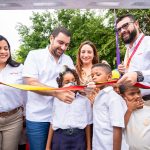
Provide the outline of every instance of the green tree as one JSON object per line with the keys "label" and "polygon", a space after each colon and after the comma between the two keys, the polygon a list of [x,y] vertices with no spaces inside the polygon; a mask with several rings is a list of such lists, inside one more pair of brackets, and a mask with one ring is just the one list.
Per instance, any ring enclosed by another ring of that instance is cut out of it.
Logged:
{"label": "green tree", "polygon": [[[113,52],[110,48],[112,45],[112,41],[110,41],[109,36],[112,36],[112,31],[111,29],[104,26],[103,21],[104,23],[104,18],[101,16],[97,16],[96,17],[95,12],[88,10],[83,11],[77,10],[62,10],[58,12],[58,19],[60,23],[61,24],[67,27],[73,33],[71,42],[70,47],[68,52],[75,62],[76,58],[76,56],[80,43],[86,40],[90,40],[90,41],[94,42],[99,52],[100,59],[102,59],[102,58],[107,60],[110,61],[108,62],[112,64],[110,60],[108,59],[112,60],[112,57],[113,59],[115,53],[113,53]],[[111,57],[108,58],[108,55],[109,56]]]}
{"label": "green tree", "polygon": [[[32,22],[32,26],[28,27],[22,24],[19,24],[17,29],[21,37],[22,41],[20,48],[17,52],[17,58],[20,62],[24,62],[27,55],[30,50],[35,49],[44,48],[49,42],[49,37],[53,28],[59,25],[62,25],[68,28],[72,32],[72,37],[70,45],[68,49],[67,53],[71,56],[75,64],[76,56],[80,43],[86,40],[92,41],[96,46],[99,52],[100,60],[105,59],[110,63],[113,68],[116,68],[116,45],[114,25],[114,10],[108,10],[107,13],[103,13],[106,15],[94,15],[99,10],[81,10],[77,9],[75,10],[67,9],[67,10],[63,9],[61,10],[57,10],[52,13],[47,11],[43,13],[34,13],[30,19]],[[138,19],[141,25],[142,30],[148,35],[150,31],[150,27],[148,25],[150,22],[150,10],[127,10],[121,9],[116,11],[117,16],[128,13],[135,15]],[[125,49],[124,45],[120,40],[120,44],[121,58],[124,58]]]}
{"label": "green tree", "polygon": [[119,16],[125,14],[133,14],[135,17],[139,22],[140,26],[142,30],[146,35],[150,35],[150,25],[149,27],[150,23],[150,9],[118,9],[116,12],[118,17]]}
{"label": "green tree", "polygon": [[52,28],[52,27],[55,23],[56,22],[54,18],[53,20],[51,13],[47,11],[43,13],[42,14],[33,12],[33,14],[30,18],[31,22],[32,20],[32,25],[31,27],[27,27],[27,26],[22,24],[18,24],[17,29],[21,38],[21,45],[19,49],[16,53],[18,61],[23,63],[29,51],[35,49],[39,49],[45,47],[49,41],[49,36],[51,32]]}
{"label": "green tree", "polygon": [[[114,60],[115,54],[115,35],[113,30],[109,27],[105,27],[103,21],[104,23],[104,17],[102,16],[95,15],[95,12],[91,10],[72,10],[69,9],[65,10],[59,10],[55,12],[52,14],[50,12],[46,12],[41,14],[37,13],[33,13],[32,17],[30,19],[32,22],[32,26],[28,27],[22,24],[19,24],[17,28],[22,40],[22,43],[19,50],[17,52],[17,59],[23,63],[27,55],[30,50],[35,49],[43,48],[48,44],[49,40],[49,36],[52,30],[55,26],[62,25],[68,28],[72,33],[72,38],[71,43],[67,52],[73,59],[75,63],[76,59],[76,56],[78,48],[81,42],[85,41],[86,40],[90,40],[95,43],[96,46],[99,52],[100,59],[106,59],[109,63],[113,65],[114,64],[112,60]],[[51,15],[55,16],[55,18],[51,16]]]}
{"label": "green tree", "polygon": [[[146,35],[150,35],[150,9],[117,9],[115,10],[116,14],[116,17],[118,17],[122,15],[129,14],[131,14],[135,16],[135,17],[139,22],[140,27],[141,29]],[[114,20],[117,19],[113,17],[115,17],[114,13],[114,9],[109,9],[111,10],[107,10],[109,11],[107,12],[105,17],[108,18],[109,18],[109,19],[108,23],[109,22],[108,26],[111,28],[115,27],[114,26]],[[120,39],[119,44],[121,56],[122,61],[123,60],[125,52],[125,48],[126,49],[124,44]]]}

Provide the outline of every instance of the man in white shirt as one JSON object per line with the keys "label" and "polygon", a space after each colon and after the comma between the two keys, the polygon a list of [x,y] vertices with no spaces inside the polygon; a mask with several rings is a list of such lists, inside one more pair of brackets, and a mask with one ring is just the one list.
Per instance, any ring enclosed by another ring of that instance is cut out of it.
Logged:
{"label": "man in white shirt", "polygon": [[[120,64],[118,67],[119,72],[123,75],[121,79],[117,82],[119,83],[131,85],[133,85],[137,82],[141,82],[146,85],[149,85],[150,87],[150,36],[146,36],[142,33],[137,20],[132,15],[128,14],[118,18],[117,23],[117,29],[118,33],[123,41],[126,45],[127,48],[124,61],[124,64]],[[142,90],[142,94],[144,99],[146,100],[150,99],[150,89],[144,90],[143,88]]]}
{"label": "man in white shirt", "polygon": [[[68,47],[70,40],[71,35],[69,31],[63,27],[57,27],[52,33],[50,37],[50,45],[45,49],[31,51],[28,55],[24,65],[23,76],[25,80],[26,84],[37,86],[42,86],[57,87],[57,84],[56,79],[60,71],[64,65],[67,65],[74,69],[73,60],[68,56],[64,54],[64,53]],[[61,100],[67,103],[71,103],[75,96],[74,92],[68,91],[38,91],[34,92],[28,92],[28,98],[26,106],[26,118],[27,134],[30,146],[30,150],[45,150],[47,138],[49,127],[51,120],[52,110],[52,106],[54,97],[56,97]]]}

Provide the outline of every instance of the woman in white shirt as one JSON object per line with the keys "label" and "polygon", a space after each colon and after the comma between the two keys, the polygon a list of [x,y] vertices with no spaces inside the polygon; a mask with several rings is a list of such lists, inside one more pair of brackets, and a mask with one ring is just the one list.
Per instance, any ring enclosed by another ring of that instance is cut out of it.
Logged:
{"label": "woman in white shirt", "polygon": [[[0,149],[11,150],[17,150],[23,123],[23,105],[25,104],[25,100],[26,94],[24,91],[10,87],[6,86],[7,85],[0,84]],[[12,60],[11,54],[10,51],[10,45],[6,38],[1,35],[0,36],[0,82],[12,84],[14,83],[21,84],[23,83],[22,74],[23,65],[20,64]]]}

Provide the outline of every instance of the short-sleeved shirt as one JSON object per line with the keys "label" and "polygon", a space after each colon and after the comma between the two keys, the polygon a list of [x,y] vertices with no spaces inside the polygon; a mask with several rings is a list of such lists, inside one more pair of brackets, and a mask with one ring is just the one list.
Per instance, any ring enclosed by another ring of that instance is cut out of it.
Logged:
{"label": "short-sleeved shirt", "polygon": [[[145,36],[139,46],[136,52],[133,56],[130,62],[129,68],[128,68],[127,72],[137,71],[141,71],[142,72],[144,76],[144,80],[143,84],[148,85],[150,86],[150,36]],[[132,48],[130,49],[128,45],[127,44],[127,49],[124,61],[125,65],[126,64],[128,59],[134,50],[134,49],[139,41],[143,35],[142,32],[137,39],[133,44]],[[142,95],[146,95],[150,94],[150,89],[141,89]]]}
{"label": "short-sleeved shirt", "polygon": [[150,105],[148,106],[146,106],[144,105],[143,109],[138,109],[134,111],[133,111],[131,115],[125,131],[126,138],[128,143],[131,150],[149,150],[150,148]]}
{"label": "short-sleeved shirt", "polygon": [[[112,150],[113,148],[113,126],[124,128],[125,127],[124,120],[124,115],[126,110],[126,106],[125,102],[120,95],[119,95],[114,91],[112,87],[109,86],[100,91],[96,97],[93,106],[93,150]],[[126,149],[126,145],[122,145],[122,149]],[[121,139],[124,140],[124,139],[125,138]]]}
{"label": "short-sleeved shirt", "polygon": [[[26,101],[26,92],[15,88],[0,84],[0,112],[7,112],[16,108],[20,106],[25,105]],[[19,65],[18,67],[13,67],[8,64],[7,64],[5,68],[0,71],[0,82],[2,82],[10,84],[23,84],[23,80],[22,75],[23,65]]]}
{"label": "short-sleeved shirt", "polygon": [[[74,68],[73,62],[71,58],[68,56],[64,54],[60,57],[57,63],[56,62],[54,58],[49,51],[48,48],[44,49],[30,51],[27,57],[24,65],[23,76],[24,77],[31,77],[37,79],[38,79],[38,81],[48,86],[53,87],[58,87],[56,80],[56,79],[58,76],[64,65],[68,65],[70,68]],[[32,92],[28,92],[28,98],[26,106],[26,116],[27,120],[41,122],[51,122],[52,110],[53,98],[55,97],[49,96],[45,96]]]}
{"label": "short-sleeved shirt", "polygon": [[92,107],[89,99],[86,97],[78,93],[77,93],[75,98],[71,104],[68,104],[61,101],[56,98],[54,100],[53,108],[52,125],[54,130],[58,129],[58,128],[62,129],[75,128],[84,129],[88,124],[92,124]]}

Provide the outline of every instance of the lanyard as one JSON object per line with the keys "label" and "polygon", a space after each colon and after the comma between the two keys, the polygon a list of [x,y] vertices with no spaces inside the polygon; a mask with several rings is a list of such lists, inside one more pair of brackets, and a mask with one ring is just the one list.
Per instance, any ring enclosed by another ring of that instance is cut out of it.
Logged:
{"label": "lanyard", "polygon": [[130,64],[131,60],[138,48],[143,39],[145,35],[143,35],[137,44],[132,53],[127,62],[126,68],[128,68]]}

